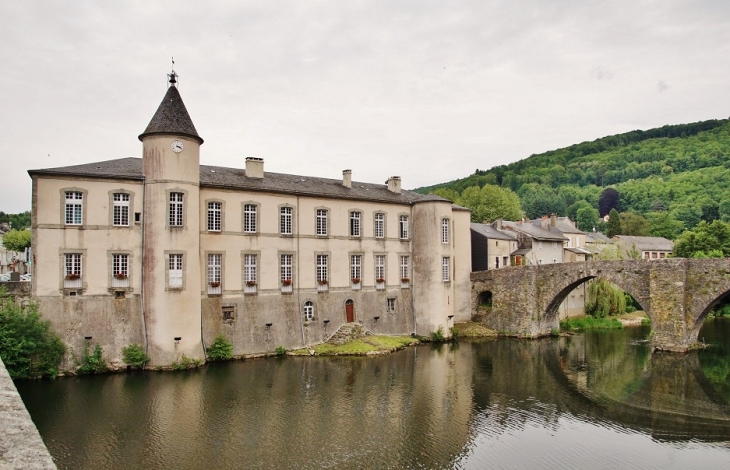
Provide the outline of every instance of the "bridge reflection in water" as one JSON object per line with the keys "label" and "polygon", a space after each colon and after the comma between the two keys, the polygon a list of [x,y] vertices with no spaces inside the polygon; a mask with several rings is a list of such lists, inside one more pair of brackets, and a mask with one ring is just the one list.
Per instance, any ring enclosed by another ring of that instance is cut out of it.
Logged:
{"label": "bridge reflection in water", "polygon": [[650,354],[645,329],[628,329],[620,332],[594,333],[566,338],[527,341],[510,339],[421,346],[380,358],[294,358],[254,360],[209,366],[197,372],[173,374],[149,373],[18,383],[18,388],[50,451],[61,468],[316,468],[575,467],[579,468],[626,464],[636,467],[653,467],[671,457],[671,466],[719,466],[730,461],[730,391],[717,383],[702,354]]}

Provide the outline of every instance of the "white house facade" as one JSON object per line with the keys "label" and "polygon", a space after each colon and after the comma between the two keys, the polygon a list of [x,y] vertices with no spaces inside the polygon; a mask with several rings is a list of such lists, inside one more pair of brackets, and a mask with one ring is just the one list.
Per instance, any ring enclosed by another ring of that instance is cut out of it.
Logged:
{"label": "white house facade", "polygon": [[125,158],[79,165],[28,171],[32,179],[33,293],[44,317],[49,319],[72,351],[80,351],[88,341],[103,346],[108,361],[121,364],[121,349],[132,343],[144,344],[153,365],[168,365],[183,358],[204,359],[206,347],[221,333],[233,341],[235,355],[269,352],[280,346],[290,349],[324,341],[346,322],[361,321],[372,333],[426,335],[441,328],[448,335],[453,322],[470,318],[470,212],[434,195],[426,196],[402,189],[400,177],[390,177],[385,184],[353,182],[351,170],[344,170],[341,180],[265,172],[263,159],[247,157],[244,169],[200,165],[202,138],[198,135],[173,80],[149,125],[141,135],[142,158]]}

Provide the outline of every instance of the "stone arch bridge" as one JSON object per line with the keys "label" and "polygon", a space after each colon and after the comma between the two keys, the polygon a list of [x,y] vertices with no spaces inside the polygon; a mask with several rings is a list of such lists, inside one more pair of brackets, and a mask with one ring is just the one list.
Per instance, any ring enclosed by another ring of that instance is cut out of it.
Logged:
{"label": "stone arch bridge", "polygon": [[652,324],[652,344],[656,349],[681,352],[689,350],[696,342],[703,321],[713,306],[730,292],[730,259],[690,259],[677,258],[657,260],[627,260],[593,261],[532,266],[521,266],[471,273],[472,294],[471,298],[472,312],[476,314],[480,302],[491,293],[492,309],[482,320],[485,326],[511,336],[534,337],[549,335],[553,329],[559,328],[558,307],[573,289],[590,279],[601,278],[609,281],[634,297],[642,306]]}

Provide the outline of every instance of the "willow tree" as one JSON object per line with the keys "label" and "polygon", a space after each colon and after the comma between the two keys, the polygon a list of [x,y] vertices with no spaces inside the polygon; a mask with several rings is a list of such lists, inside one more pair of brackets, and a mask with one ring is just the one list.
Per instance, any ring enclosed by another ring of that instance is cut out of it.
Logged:
{"label": "willow tree", "polygon": [[586,313],[594,317],[601,318],[608,316],[614,316],[626,313],[626,301],[623,290],[602,279],[594,279],[589,285],[587,290]]}

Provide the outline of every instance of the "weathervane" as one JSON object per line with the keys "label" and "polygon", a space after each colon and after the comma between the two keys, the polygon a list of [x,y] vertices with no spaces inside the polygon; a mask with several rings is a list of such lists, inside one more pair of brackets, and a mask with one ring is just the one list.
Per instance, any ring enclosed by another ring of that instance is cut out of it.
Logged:
{"label": "weathervane", "polygon": [[177,79],[178,75],[176,73],[174,69],[174,57],[172,57],[172,69],[170,74],[166,74],[169,80],[169,86],[177,86]]}

